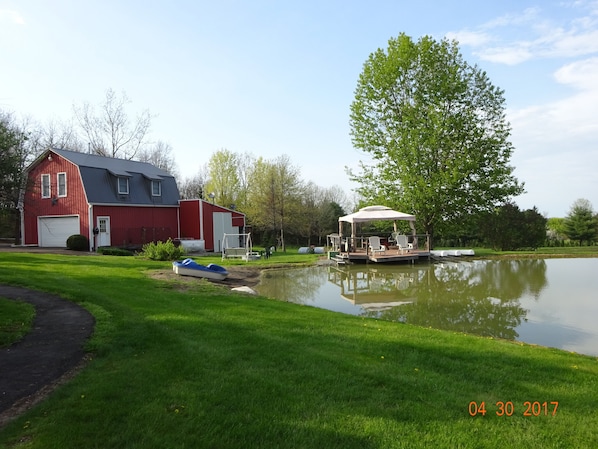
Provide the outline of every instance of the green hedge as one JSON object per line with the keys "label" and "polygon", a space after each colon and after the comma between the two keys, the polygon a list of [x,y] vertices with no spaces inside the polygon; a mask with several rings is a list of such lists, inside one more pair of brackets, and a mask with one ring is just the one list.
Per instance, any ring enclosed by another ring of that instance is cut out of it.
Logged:
{"label": "green hedge", "polygon": [[89,250],[89,241],[87,237],[83,235],[79,234],[75,234],[68,237],[66,244],[68,249],[78,251],[85,251]]}
{"label": "green hedge", "polygon": [[184,248],[181,246],[176,247],[172,239],[169,239],[165,242],[158,241],[157,243],[152,242],[144,245],[142,249],[142,256],[152,260],[158,260],[162,261],[179,259],[184,253]]}
{"label": "green hedge", "polygon": [[97,248],[97,253],[105,255],[120,256],[133,256],[134,254],[133,252],[126,249],[114,247],[101,247]]}

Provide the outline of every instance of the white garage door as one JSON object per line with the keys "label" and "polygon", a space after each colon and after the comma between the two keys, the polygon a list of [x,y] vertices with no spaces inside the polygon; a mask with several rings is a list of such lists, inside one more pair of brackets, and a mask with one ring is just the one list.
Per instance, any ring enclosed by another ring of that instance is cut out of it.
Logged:
{"label": "white garage door", "polygon": [[70,235],[81,233],[80,232],[79,216],[67,216],[65,217],[40,217],[38,223],[39,245],[41,247],[66,247],[66,241]]}

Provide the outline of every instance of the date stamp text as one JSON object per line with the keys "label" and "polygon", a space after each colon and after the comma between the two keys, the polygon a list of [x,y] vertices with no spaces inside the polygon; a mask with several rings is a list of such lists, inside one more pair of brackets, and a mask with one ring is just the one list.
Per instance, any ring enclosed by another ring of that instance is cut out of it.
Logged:
{"label": "date stamp text", "polygon": [[468,411],[471,417],[480,416],[486,416],[487,413],[495,412],[496,416],[502,417],[519,416],[529,417],[550,416],[556,416],[559,404],[559,401],[524,401],[523,404],[516,404],[511,401],[497,401],[493,407],[487,407],[485,400],[481,402],[471,401],[468,407]]}

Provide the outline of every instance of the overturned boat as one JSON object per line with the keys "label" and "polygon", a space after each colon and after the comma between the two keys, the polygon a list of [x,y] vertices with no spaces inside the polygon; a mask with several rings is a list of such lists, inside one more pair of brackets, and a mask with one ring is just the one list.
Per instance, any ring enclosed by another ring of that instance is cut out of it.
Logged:
{"label": "overturned boat", "polygon": [[216,280],[223,280],[229,275],[228,271],[223,267],[212,263],[206,266],[199,264],[192,259],[187,258],[181,261],[175,261],[172,263],[174,272],[179,275],[199,277]]}

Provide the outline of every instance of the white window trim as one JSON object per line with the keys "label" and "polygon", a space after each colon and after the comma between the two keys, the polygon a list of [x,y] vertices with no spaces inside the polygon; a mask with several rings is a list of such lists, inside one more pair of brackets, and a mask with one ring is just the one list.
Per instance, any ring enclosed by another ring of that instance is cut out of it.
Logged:
{"label": "white window trim", "polygon": [[[128,195],[129,193],[129,181],[127,177],[122,177],[122,176],[117,178],[117,188],[118,194],[123,195]],[[126,191],[121,191],[121,179],[125,181],[126,183]]]}
{"label": "white window trim", "polygon": [[[57,173],[57,189],[58,197],[66,197],[67,195],[67,176],[66,172],[61,172]],[[60,179],[61,175],[64,175],[64,192],[62,195],[60,192]]]}
{"label": "white window trim", "polygon": [[[51,178],[50,174],[42,174],[41,177],[41,198],[51,198]],[[44,195],[44,179],[47,179],[48,192],[47,195]]]}
{"label": "white window trim", "polygon": [[[157,180],[152,180],[151,183],[151,190],[152,196],[159,197],[161,196],[161,181]],[[158,193],[155,193],[154,190],[154,186],[157,185],[158,187]]]}

